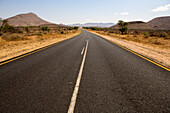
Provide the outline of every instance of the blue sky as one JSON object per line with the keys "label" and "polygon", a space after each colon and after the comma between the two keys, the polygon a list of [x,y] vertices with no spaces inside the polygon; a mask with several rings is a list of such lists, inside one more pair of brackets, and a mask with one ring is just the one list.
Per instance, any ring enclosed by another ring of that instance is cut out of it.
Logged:
{"label": "blue sky", "polygon": [[112,22],[116,23],[119,19],[126,21],[133,21],[137,20],[148,21],[155,17],[164,16],[170,16],[170,0],[0,0],[0,17],[3,18],[7,18],[18,14],[32,12],[36,14],[42,18],[48,21],[55,23],[71,24],[76,23],[98,22]]}

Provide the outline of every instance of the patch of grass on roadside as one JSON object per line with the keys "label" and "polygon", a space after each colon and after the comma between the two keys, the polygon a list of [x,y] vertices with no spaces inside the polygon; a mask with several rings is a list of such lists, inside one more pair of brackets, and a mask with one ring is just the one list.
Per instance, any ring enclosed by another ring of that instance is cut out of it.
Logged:
{"label": "patch of grass on roadside", "polygon": [[16,41],[29,40],[27,37],[20,34],[3,34],[2,37],[3,40],[8,41]]}
{"label": "patch of grass on roadside", "polygon": [[43,36],[41,32],[38,32],[37,35],[39,36]]}

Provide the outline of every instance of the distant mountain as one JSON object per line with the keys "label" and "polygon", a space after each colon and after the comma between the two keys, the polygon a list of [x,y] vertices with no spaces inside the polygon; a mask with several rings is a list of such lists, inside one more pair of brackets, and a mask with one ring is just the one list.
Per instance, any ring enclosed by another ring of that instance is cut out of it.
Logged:
{"label": "distant mountain", "polygon": [[37,16],[36,14],[32,13],[28,13],[26,14],[20,14],[13,17],[7,18],[8,19],[8,23],[13,26],[39,26],[45,24],[53,24],[51,23],[46,21]]}
{"label": "distant mountain", "polygon": [[84,27],[99,27],[103,28],[110,27],[116,24],[112,23],[91,23],[79,24],[80,23],[76,24],[68,25],[71,26]]}
{"label": "distant mountain", "polygon": [[166,17],[161,17],[155,18],[148,22],[148,26],[149,25],[155,29],[159,29],[170,30],[170,16],[164,16]]}
{"label": "distant mountain", "polygon": [[[152,27],[151,27],[146,23],[142,21],[130,21],[132,22],[127,22],[129,23],[128,28],[129,29],[152,29]],[[117,25],[112,26],[111,28],[115,29],[119,29],[119,26]]]}

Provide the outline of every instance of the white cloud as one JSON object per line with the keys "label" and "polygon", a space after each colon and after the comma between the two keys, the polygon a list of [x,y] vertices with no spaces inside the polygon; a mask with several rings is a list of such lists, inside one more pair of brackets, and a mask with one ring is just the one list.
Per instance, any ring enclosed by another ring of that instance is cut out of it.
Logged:
{"label": "white cloud", "polygon": [[125,13],[120,13],[120,15],[129,15],[129,13],[127,12],[123,12]]}
{"label": "white cloud", "polygon": [[167,5],[158,7],[158,8],[152,10],[151,12],[161,12],[168,11],[170,8],[170,4]]}
{"label": "white cloud", "polygon": [[129,13],[128,12],[125,12],[121,13],[114,13],[114,15],[129,15]]}

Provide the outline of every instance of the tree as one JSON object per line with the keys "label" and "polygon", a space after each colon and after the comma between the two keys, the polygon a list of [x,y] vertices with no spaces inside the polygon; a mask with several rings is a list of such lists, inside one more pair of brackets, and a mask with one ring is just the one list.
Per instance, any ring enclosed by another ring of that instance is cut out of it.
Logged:
{"label": "tree", "polygon": [[123,35],[126,31],[127,33],[128,27],[127,28],[128,24],[128,23],[121,20],[119,20],[118,25],[119,25],[119,29],[122,34]]}
{"label": "tree", "polygon": [[29,27],[25,27],[25,30],[28,34],[30,30],[29,31]]}
{"label": "tree", "polygon": [[2,30],[5,34],[6,32],[15,33],[16,31],[16,29],[12,26],[7,23],[2,27],[1,32]]}
{"label": "tree", "polygon": [[2,17],[0,20],[2,23],[1,27],[0,28],[0,32],[2,28],[2,27],[7,24],[8,24],[8,20],[6,19],[2,20]]}

